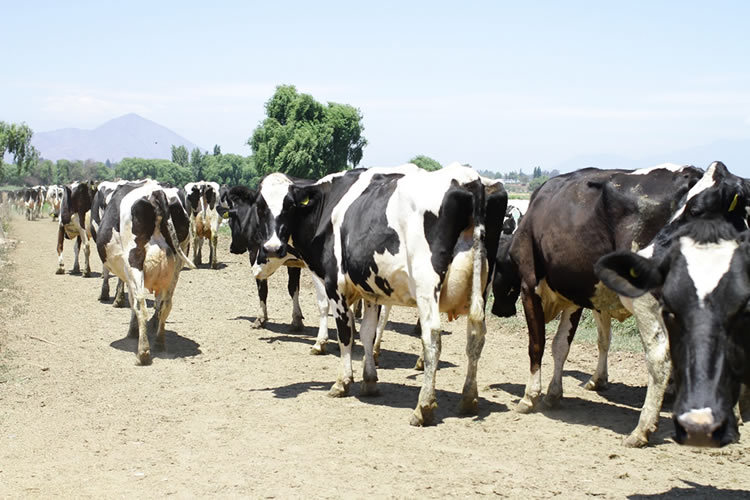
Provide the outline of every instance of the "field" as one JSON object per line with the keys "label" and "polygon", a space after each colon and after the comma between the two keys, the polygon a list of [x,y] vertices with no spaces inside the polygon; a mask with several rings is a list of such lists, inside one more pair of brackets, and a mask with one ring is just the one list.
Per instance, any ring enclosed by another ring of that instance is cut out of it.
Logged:
{"label": "field", "polygon": [[[332,400],[325,395],[336,376],[338,348],[333,340],[327,356],[309,356],[318,319],[310,277],[303,272],[302,309],[306,317],[304,332],[290,332],[291,306],[283,270],[272,278],[269,293],[269,322],[264,329],[250,329],[259,305],[246,256],[230,255],[227,234],[219,240],[221,269],[184,270],[181,275],[167,327],[167,352],[157,353],[152,367],[135,366],[135,341],[125,337],[130,311],[98,302],[100,261],[92,250],[93,278],[56,274],[56,225],[47,219],[28,222],[16,216],[9,231],[17,246],[1,256],[0,290],[0,498],[223,497],[278,498],[431,498],[493,496],[516,498],[748,498],[750,494],[750,444],[747,427],[740,442],[722,449],[681,448],[671,440],[672,426],[668,403],[649,448],[624,449],[620,440],[634,428],[645,393],[646,373],[642,353],[623,349],[610,355],[610,388],[597,395],[581,388],[597,362],[594,344],[574,342],[564,377],[565,396],[560,408],[522,416],[513,411],[528,377],[527,339],[523,320],[488,317],[488,335],[479,368],[480,415],[463,417],[456,413],[465,372],[464,321],[444,322],[443,349],[437,379],[439,405],[436,426],[415,429],[407,424],[421,384],[421,373],[413,369],[420,343],[410,332],[416,316],[413,310],[395,307],[385,336],[379,372],[381,397],[361,398],[356,384],[350,397]],[[546,387],[552,370],[549,348],[542,373]],[[355,347],[355,375],[361,373],[361,347]],[[66,241],[66,269],[72,268],[72,245]],[[334,323],[329,317],[330,339],[335,339]]]}

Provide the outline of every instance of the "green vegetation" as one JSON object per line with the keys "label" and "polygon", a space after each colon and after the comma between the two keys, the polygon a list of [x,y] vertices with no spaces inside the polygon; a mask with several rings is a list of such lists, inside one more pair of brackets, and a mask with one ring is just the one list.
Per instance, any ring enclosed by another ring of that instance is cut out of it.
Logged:
{"label": "green vegetation", "polygon": [[0,121],[0,182],[3,181],[6,174],[4,159],[6,153],[13,155],[13,161],[17,168],[17,175],[28,170],[32,164],[36,163],[38,159],[38,152],[30,142],[34,132],[24,123],[20,124],[8,123]]}
{"label": "green vegetation", "polygon": [[361,134],[364,129],[360,111],[348,105],[334,103],[322,104],[316,101],[309,94],[299,94],[293,85],[277,86],[275,94],[265,105],[267,117],[253,132],[248,142],[254,153],[255,167],[262,176],[276,171],[302,178],[317,179],[328,174],[357,166],[363,156],[363,149],[367,142]]}
{"label": "green vegetation", "polygon": [[441,170],[442,166],[439,162],[427,156],[423,155],[417,155],[408,162],[414,164],[425,170],[432,171]]}

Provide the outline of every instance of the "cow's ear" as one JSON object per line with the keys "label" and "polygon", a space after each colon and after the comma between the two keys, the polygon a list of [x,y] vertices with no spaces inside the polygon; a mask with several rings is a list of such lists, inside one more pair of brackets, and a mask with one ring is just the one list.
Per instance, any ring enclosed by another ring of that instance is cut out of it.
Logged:
{"label": "cow's ear", "polygon": [[652,260],[648,259],[629,251],[618,251],[606,255],[600,258],[595,265],[595,272],[598,278],[608,287],[620,295],[635,298],[640,296],[663,285],[664,275],[658,264]]}
{"label": "cow's ear", "polygon": [[227,219],[229,216],[229,208],[225,207],[222,206],[217,204],[216,209],[219,214],[222,218]]}
{"label": "cow's ear", "polygon": [[308,209],[316,204],[317,192],[316,190],[309,187],[303,187],[291,186],[289,195],[291,195],[295,208],[300,209]]}

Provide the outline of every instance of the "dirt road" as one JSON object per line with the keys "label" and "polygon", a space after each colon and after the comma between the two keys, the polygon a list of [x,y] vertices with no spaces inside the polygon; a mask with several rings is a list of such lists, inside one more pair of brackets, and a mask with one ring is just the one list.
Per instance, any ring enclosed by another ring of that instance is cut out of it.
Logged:
{"label": "dirt road", "polygon": [[[157,353],[152,367],[135,366],[135,341],[125,338],[130,312],[97,302],[101,279],[56,274],[56,225],[48,220],[29,222],[16,218],[10,236],[18,240],[11,277],[20,303],[0,328],[0,497],[213,497],[434,498],[491,495],[516,498],[652,498],[729,498],[750,496],[750,430],[745,426],[742,442],[719,450],[682,448],[670,441],[672,426],[666,411],[648,449],[624,449],[620,441],[635,425],[645,392],[645,367],[640,354],[614,353],[610,359],[610,389],[597,395],[580,387],[595,365],[595,345],[573,344],[564,382],[565,398],[560,408],[523,416],[513,412],[528,376],[527,340],[520,323],[491,317],[479,371],[480,415],[460,418],[456,411],[465,374],[464,321],[444,322],[446,330],[437,382],[439,407],[436,426],[415,429],[407,424],[421,384],[421,373],[412,370],[420,340],[408,334],[416,317],[412,310],[395,308],[384,342],[379,372],[381,397],[359,398],[356,384],[351,397],[333,400],[325,395],[335,378],[338,362],[335,341],[326,356],[310,356],[317,318],[310,278],[303,272],[302,307],[307,327],[303,333],[290,333],[291,307],[283,271],[271,279],[267,329],[250,329],[259,307],[246,256],[229,255],[227,235],[220,240],[220,269],[183,270],[167,327],[167,353]],[[361,348],[355,348],[355,375],[361,375]],[[552,370],[549,352],[543,370],[545,388]],[[72,246],[66,241],[66,268],[72,268]],[[91,266],[98,276],[101,265],[94,250]]]}

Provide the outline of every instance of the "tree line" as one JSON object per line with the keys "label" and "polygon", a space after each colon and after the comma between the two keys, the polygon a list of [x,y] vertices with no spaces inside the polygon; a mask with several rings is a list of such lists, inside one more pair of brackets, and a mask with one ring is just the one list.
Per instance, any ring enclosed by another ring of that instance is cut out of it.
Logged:
{"label": "tree line", "polygon": [[[41,158],[30,142],[33,132],[26,124],[0,124],[0,183],[16,185],[65,184],[79,180],[104,180],[149,178],[179,186],[192,181],[204,180],[230,185],[246,185],[254,188],[263,176],[273,172],[280,172],[300,178],[317,179],[331,173],[357,167],[361,160],[367,141],[363,134],[362,113],[350,105],[329,102],[323,105],[308,94],[299,93],[294,85],[280,85],[265,105],[266,117],[253,131],[247,142],[254,154],[248,156],[221,153],[220,145],[215,145],[212,152],[203,152],[198,147],[189,152],[184,146],[171,146],[171,159],[125,158],[116,163],[87,160],[59,160],[55,162]],[[486,171],[478,172],[484,176],[528,183],[528,176],[520,170],[508,174]],[[429,171],[443,168],[440,163],[426,155],[417,155],[409,161]],[[551,175],[536,167],[533,174],[534,180]],[[3,163],[6,151],[13,156],[15,168]]]}

